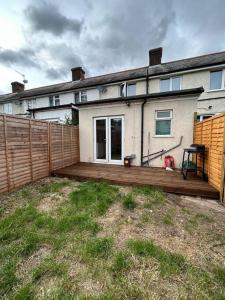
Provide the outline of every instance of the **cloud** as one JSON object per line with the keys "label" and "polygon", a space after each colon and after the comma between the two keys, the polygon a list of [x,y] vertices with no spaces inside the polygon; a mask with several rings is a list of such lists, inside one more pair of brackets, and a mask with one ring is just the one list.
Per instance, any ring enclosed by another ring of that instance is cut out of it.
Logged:
{"label": "cloud", "polygon": [[[148,49],[165,45],[168,37],[168,33],[175,22],[176,18],[176,13],[170,1],[164,0],[163,1],[143,0],[139,1],[114,1],[110,3],[107,11],[93,21],[92,29],[88,31],[81,41],[82,46],[84,49],[87,65],[92,69],[93,73],[115,71],[119,69],[138,67],[148,64]],[[94,14],[100,9],[96,7]],[[176,36],[176,32],[172,33]]]}
{"label": "cloud", "polygon": [[22,48],[17,50],[7,49],[0,47],[0,63],[7,66],[14,66],[16,65],[30,67],[39,68],[38,64],[35,61],[36,57],[35,52],[33,49],[29,48]]}
{"label": "cloud", "polygon": [[39,2],[39,6],[31,4],[25,9],[24,13],[30,24],[33,31],[38,32],[45,32],[53,34],[55,36],[60,36],[69,31],[78,36],[80,35],[83,25],[84,21],[82,20],[73,19],[69,18],[61,13],[56,6],[51,3],[46,1],[41,1],[43,2]]}
{"label": "cloud", "polygon": [[[49,45],[45,48],[50,56],[50,57],[54,58],[54,62],[50,63],[51,67],[47,68],[45,71],[47,78],[52,79],[65,79],[65,78],[69,80],[71,79],[71,73],[70,71],[72,67],[83,66],[84,68],[84,64],[81,57],[77,54],[75,49],[71,46],[64,43],[56,43],[53,45]],[[57,51],[54,50],[57,49]]]}

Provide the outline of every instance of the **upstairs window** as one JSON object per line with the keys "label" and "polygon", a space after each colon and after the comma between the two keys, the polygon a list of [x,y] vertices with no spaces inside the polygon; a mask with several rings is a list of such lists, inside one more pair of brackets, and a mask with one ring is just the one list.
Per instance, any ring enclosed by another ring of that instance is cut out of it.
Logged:
{"label": "upstairs window", "polygon": [[172,110],[166,110],[162,111],[156,111],[155,114],[155,135],[158,136],[171,136],[172,120]]}
{"label": "upstairs window", "polygon": [[81,91],[80,94],[80,101],[82,102],[86,102],[87,100],[87,91]]}
{"label": "upstairs window", "polygon": [[120,95],[121,97],[132,96],[136,95],[136,83],[122,83],[120,86]]}
{"label": "upstairs window", "polygon": [[55,106],[59,106],[60,104],[60,100],[59,95],[56,95],[55,98]]}
{"label": "upstairs window", "polygon": [[12,103],[4,103],[3,108],[4,113],[8,114],[12,114]]}
{"label": "upstairs window", "polygon": [[136,95],[136,84],[134,83],[132,84],[127,84],[127,96],[132,96]]}
{"label": "upstairs window", "polygon": [[55,106],[59,106],[60,104],[60,99],[59,95],[54,95],[56,96],[49,96],[49,106],[51,107]]}
{"label": "upstairs window", "polygon": [[225,70],[221,71],[223,70],[219,70],[217,71],[211,71],[210,74],[210,90],[214,90],[225,89]]}
{"label": "upstairs window", "polygon": [[87,92],[88,91],[85,90],[81,91],[75,92],[74,97],[75,103],[86,102],[87,102]]}
{"label": "upstairs window", "polygon": [[161,79],[160,82],[160,92],[174,91],[182,89],[181,88],[181,78],[179,77],[170,77],[172,78]]}

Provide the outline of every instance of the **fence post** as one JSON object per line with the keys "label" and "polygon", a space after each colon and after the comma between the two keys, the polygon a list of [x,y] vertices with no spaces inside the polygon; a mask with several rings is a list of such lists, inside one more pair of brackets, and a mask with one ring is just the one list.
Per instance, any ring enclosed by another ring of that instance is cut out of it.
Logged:
{"label": "fence post", "polygon": [[223,149],[222,160],[221,169],[222,167],[221,174],[221,179],[220,196],[220,200],[224,206],[225,204],[225,116],[224,118],[224,122],[223,126],[224,127],[223,138]]}
{"label": "fence post", "polygon": [[31,121],[29,118],[29,149],[30,161],[31,175],[31,179],[33,183],[33,166],[32,151],[32,138],[31,125]]}
{"label": "fence post", "polygon": [[7,117],[5,114],[3,117],[4,128],[4,132],[5,146],[5,151],[6,165],[7,177],[8,193],[10,190],[10,179],[9,168],[8,153],[8,148],[7,133]]}
{"label": "fence post", "polygon": [[51,133],[52,127],[51,129],[51,124],[49,121],[48,126],[48,159],[49,167],[48,165],[49,171],[50,174],[52,170],[51,157]]}
{"label": "fence post", "polygon": [[63,130],[63,123],[61,126],[61,141],[62,155],[62,167],[64,167],[64,146],[63,133],[64,133]]}
{"label": "fence post", "polygon": [[68,128],[70,128],[70,147],[71,161],[71,165],[73,162],[72,148],[72,129],[73,129],[72,125]]}

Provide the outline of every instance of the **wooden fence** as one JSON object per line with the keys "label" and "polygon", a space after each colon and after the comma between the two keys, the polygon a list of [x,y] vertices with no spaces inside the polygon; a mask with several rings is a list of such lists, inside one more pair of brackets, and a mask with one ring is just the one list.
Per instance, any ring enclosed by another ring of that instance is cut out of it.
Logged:
{"label": "wooden fence", "polygon": [[27,119],[9,115],[4,115],[0,114],[0,192],[9,191],[27,183],[49,176],[50,172],[63,167],[71,165],[79,161],[79,130],[78,126],[74,126],[51,123],[43,121]]}
{"label": "wooden fence", "polygon": [[[224,164],[225,158],[224,154],[225,148],[225,113],[217,115],[199,123],[195,123],[194,130],[194,143],[203,144],[205,145],[206,149],[205,166],[205,170],[208,177],[209,184],[213,186],[220,192],[220,196],[221,200],[225,203],[224,190],[224,169],[225,165]],[[202,161],[203,160],[199,159],[198,164],[202,167]]]}

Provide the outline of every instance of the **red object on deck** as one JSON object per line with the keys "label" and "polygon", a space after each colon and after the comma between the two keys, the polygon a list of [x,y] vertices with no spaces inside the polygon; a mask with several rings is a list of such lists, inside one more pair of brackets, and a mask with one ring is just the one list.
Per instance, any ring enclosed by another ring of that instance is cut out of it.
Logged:
{"label": "red object on deck", "polygon": [[174,157],[169,155],[167,156],[165,156],[164,160],[165,164],[165,168],[169,167],[167,168],[173,168],[171,169],[175,168],[174,159]]}

